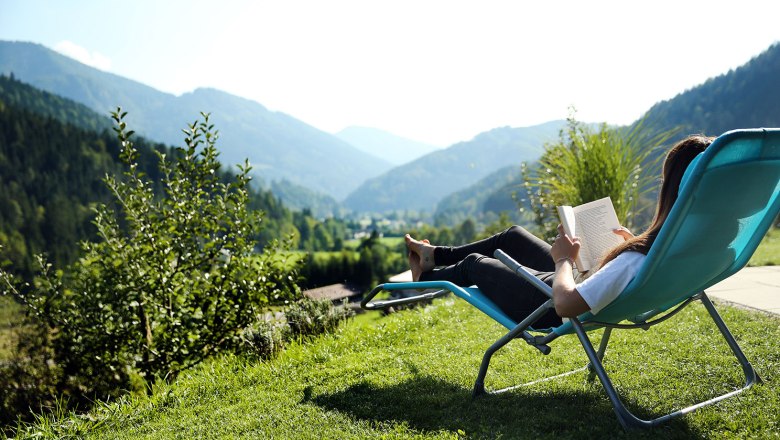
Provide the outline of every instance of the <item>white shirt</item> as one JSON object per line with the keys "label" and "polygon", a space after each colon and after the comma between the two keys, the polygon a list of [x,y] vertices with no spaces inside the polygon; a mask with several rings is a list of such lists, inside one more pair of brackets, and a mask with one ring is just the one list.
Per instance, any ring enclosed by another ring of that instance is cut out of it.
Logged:
{"label": "white shirt", "polygon": [[576,285],[576,290],[590,307],[591,313],[596,314],[615,299],[633,279],[647,256],[636,251],[625,251],[598,270],[584,281]]}

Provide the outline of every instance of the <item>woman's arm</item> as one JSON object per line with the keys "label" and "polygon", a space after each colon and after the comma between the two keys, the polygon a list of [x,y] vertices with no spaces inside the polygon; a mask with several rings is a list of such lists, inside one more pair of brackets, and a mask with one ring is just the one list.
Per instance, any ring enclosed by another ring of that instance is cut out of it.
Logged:
{"label": "woman's arm", "polygon": [[562,226],[558,225],[559,234],[552,246],[551,250],[551,254],[555,262],[555,273],[553,281],[553,302],[557,314],[562,317],[575,317],[591,309],[581,295],[577,292],[572,270],[573,268],[573,262],[579,252],[580,242],[578,238],[569,238],[563,230]]}

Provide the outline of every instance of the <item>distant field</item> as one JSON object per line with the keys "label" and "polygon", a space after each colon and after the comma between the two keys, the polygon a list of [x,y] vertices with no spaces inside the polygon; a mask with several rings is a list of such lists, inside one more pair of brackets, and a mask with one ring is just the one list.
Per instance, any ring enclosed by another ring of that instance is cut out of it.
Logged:
{"label": "distant field", "polygon": [[[389,248],[393,249],[400,245],[404,241],[404,237],[380,237],[380,242]],[[345,248],[349,248],[353,249],[357,248],[360,244],[361,240],[354,239],[352,240],[345,241]]]}

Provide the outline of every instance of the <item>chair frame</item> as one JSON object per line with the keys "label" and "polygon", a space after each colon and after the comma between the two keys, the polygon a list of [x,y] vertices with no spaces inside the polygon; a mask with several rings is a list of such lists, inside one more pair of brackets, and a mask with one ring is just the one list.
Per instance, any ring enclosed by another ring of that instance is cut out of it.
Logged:
{"label": "chair frame", "polygon": [[[589,379],[595,374],[599,379],[612,404],[619,421],[624,428],[651,428],[674,418],[688,413],[697,409],[720,401],[745,391],[756,383],[761,383],[761,379],[749,361],[706,293],[703,291],[695,295],[690,300],[700,300],[741,366],[745,377],[745,384],[740,388],[650,420],[641,419],[632,413],[623,403],[603,365],[603,360],[611,333],[613,328],[625,328],[646,329],[664,321],[678,312],[692,301],[688,301],[664,317],[651,322],[646,321],[628,325],[614,325],[606,323],[583,322],[576,318],[570,319],[578,338],[589,359],[589,364],[585,367],[591,371]],[[474,396],[484,394],[484,381],[492,354],[512,340],[517,332],[524,330],[528,327],[524,320],[503,337],[494,343],[485,353],[474,390]],[[538,280],[537,278],[499,249],[495,256],[527,281]],[[585,328],[588,323],[596,324],[605,328],[597,351],[586,334]],[[552,288],[545,284],[543,289],[535,283],[550,299],[540,307],[543,313],[549,308],[548,304],[552,302]],[[552,338],[542,338],[537,343],[546,343],[559,336],[552,333]],[[563,374],[571,374],[582,369]],[[564,376],[560,375],[551,378]]]}

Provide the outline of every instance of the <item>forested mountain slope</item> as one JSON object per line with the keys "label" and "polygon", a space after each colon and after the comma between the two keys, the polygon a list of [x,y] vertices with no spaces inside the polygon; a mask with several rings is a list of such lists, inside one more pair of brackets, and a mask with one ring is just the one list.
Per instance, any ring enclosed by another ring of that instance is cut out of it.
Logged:
{"label": "forested mountain slope", "polygon": [[660,130],[681,126],[682,134],[699,133],[715,136],[727,131],[739,128],[780,127],[780,43],[777,43],[739,68],[707,80],[702,84],[677,95],[673,98],[659,102],[649,109],[645,116],[647,123]]}

